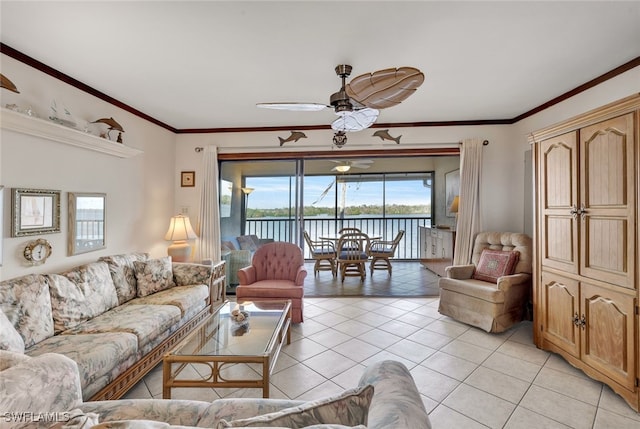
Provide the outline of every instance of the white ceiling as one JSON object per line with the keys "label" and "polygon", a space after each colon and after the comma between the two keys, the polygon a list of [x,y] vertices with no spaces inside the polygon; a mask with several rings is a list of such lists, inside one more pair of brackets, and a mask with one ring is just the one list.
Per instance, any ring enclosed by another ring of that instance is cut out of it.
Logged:
{"label": "white ceiling", "polygon": [[[298,1],[294,2],[186,1],[37,2],[1,0],[1,42],[116,99],[176,129],[324,125],[335,120],[334,112],[293,112],[256,109],[257,102],[291,101],[328,103],[329,96],[341,86],[333,67],[344,62],[353,66],[352,77],[388,67],[413,66],[425,72],[425,83],[401,105],[381,111],[378,123],[512,119],[635,58],[640,57],[640,1],[499,2],[373,1]],[[11,76],[12,80],[19,86],[19,76]]]}

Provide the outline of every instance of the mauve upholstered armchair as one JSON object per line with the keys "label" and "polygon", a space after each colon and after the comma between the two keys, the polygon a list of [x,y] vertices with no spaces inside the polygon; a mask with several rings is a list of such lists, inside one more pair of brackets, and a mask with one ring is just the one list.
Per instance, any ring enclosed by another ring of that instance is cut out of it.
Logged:
{"label": "mauve upholstered armchair", "polygon": [[272,242],[264,245],[254,252],[251,265],[238,270],[239,285],[236,289],[236,297],[238,301],[281,300],[289,299],[292,303],[292,323],[303,323],[303,312],[304,280],[307,274],[302,249],[295,244],[284,242]]}
{"label": "mauve upholstered armchair", "polygon": [[[482,232],[477,235],[474,241],[471,263],[467,265],[450,266],[446,268],[446,277],[439,278],[440,299],[438,311],[459,321],[482,329],[488,332],[502,332],[524,319],[531,298],[532,282],[532,263],[533,251],[532,240],[527,234],[504,232]],[[498,274],[492,279],[483,278],[485,271],[480,265],[487,268],[490,276],[492,270],[501,270],[500,261],[508,261],[507,254],[517,252],[517,259],[511,261],[511,269],[504,275]],[[494,252],[487,252],[482,256],[485,249]]]}

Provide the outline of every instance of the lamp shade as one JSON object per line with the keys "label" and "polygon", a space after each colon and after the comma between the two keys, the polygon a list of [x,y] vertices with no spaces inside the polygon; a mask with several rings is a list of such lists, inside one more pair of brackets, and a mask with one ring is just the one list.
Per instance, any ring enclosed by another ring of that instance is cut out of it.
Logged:
{"label": "lamp shade", "polygon": [[248,187],[245,187],[241,188],[242,192],[246,195],[248,195],[254,191],[254,188]]}
{"label": "lamp shade", "polygon": [[170,223],[169,229],[165,235],[165,240],[170,241],[181,241],[193,239],[198,238],[191,226],[190,221],[188,217],[183,215],[176,215],[171,218]]}
{"label": "lamp shade", "polygon": [[458,213],[459,201],[459,197],[460,196],[456,195],[453,200],[450,207],[450,212],[454,213]]}

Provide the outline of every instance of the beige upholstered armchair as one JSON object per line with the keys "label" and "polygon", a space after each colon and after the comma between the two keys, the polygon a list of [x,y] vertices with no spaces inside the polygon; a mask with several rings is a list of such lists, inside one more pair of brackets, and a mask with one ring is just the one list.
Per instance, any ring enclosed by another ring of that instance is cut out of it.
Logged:
{"label": "beige upholstered armchair", "polygon": [[533,250],[531,238],[525,234],[504,232],[481,232],[475,238],[471,264],[466,265],[450,266],[446,268],[446,276],[439,280],[440,295],[439,312],[462,322],[482,329],[488,332],[502,332],[523,319],[530,299],[532,283],[531,279]]}

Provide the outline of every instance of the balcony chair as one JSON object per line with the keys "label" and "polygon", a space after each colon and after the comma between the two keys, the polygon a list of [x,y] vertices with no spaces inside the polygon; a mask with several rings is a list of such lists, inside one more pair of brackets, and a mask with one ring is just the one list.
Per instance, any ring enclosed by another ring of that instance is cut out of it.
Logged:
{"label": "balcony chair", "polygon": [[238,301],[292,300],[292,323],[303,323],[303,312],[304,280],[307,274],[301,248],[295,244],[286,242],[273,242],[264,245],[257,249],[253,255],[251,265],[238,270],[239,285],[236,289],[236,296]]}
{"label": "balcony chair", "polygon": [[471,264],[466,265],[450,266],[445,269],[446,277],[439,278],[440,298],[438,311],[461,322],[480,328],[488,332],[503,332],[522,320],[530,301],[532,282],[532,259],[533,251],[531,238],[525,234],[504,232],[482,232],[477,235],[474,242]]}
{"label": "balcony chair", "polygon": [[400,230],[392,241],[378,240],[372,240],[368,249],[368,255],[371,259],[370,265],[370,269],[372,276],[374,270],[384,270],[388,271],[390,277],[392,273],[392,266],[390,260],[394,255],[397,247],[403,237],[405,232],[404,230]]}
{"label": "balcony chair", "polygon": [[320,271],[331,271],[334,278],[337,274],[336,257],[337,256],[334,243],[328,240],[312,240],[306,231],[304,231],[304,237],[305,241],[309,247],[310,253],[315,262],[314,267],[314,278],[318,273]]}
{"label": "balcony chair", "polygon": [[[338,235],[341,236],[344,234],[351,233],[360,233],[362,232],[359,228],[355,227],[343,227],[345,228],[341,228],[338,232]],[[337,247],[338,249],[340,248],[338,247]]]}
{"label": "balcony chair", "polygon": [[360,232],[346,233],[341,235],[337,246],[338,252],[337,261],[341,277],[343,283],[346,276],[359,276],[363,282],[367,274],[365,266],[369,259],[367,251],[370,243],[368,235]]}

